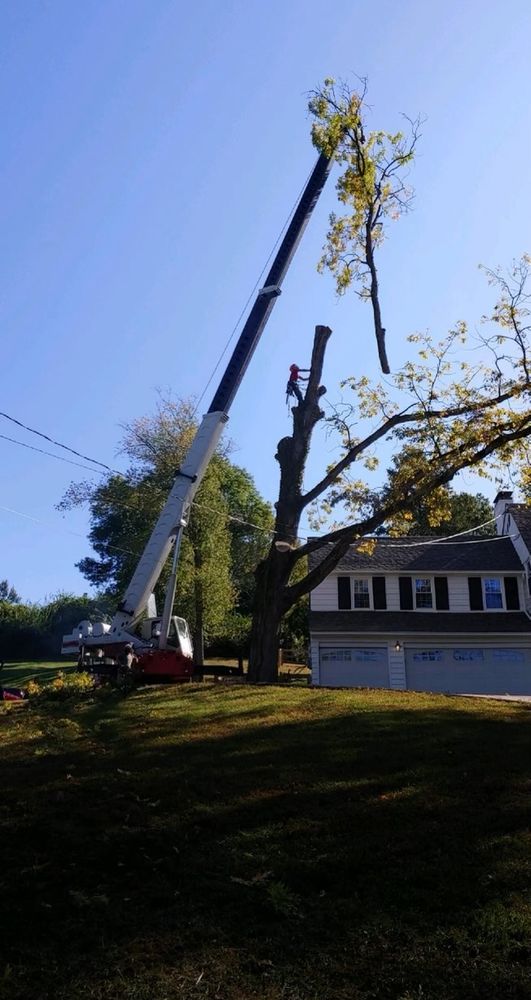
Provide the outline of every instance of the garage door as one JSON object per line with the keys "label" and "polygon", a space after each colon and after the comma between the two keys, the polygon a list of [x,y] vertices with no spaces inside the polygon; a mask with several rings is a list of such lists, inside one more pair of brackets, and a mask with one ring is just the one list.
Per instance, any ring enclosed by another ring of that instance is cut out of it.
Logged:
{"label": "garage door", "polygon": [[320,684],[325,686],[340,687],[389,687],[388,653],[386,647],[320,647]]}
{"label": "garage door", "polygon": [[457,646],[453,648],[406,648],[406,664],[407,688],[412,690],[448,693],[510,694],[531,694],[531,653],[527,650],[504,648],[488,649]]}

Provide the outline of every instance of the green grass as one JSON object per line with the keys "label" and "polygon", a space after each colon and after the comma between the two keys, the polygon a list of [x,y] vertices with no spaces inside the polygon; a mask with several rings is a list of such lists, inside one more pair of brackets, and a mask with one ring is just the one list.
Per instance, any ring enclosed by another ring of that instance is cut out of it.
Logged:
{"label": "green grass", "polygon": [[[53,661],[26,661],[14,663],[8,662],[0,674],[0,683],[6,686],[15,686],[24,687],[31,679],[38,679],[40,683],[45,683],[53,679],[59,671],[67,673],[75,671],[76,665],[66,657],[61,660]],[[280,674],[287,674],[304,679],[309,679],[311,673],[308,668],[300,664],[286,663],[280,669]],[[212,658],[206,657],[205,662],[209,665],[220,664],[238,666],[238,659],[224,658]],[[248,663],[244,659],[244,669],[246,672]]]}
{"label": "green grass", "polygon": [[45,683],[53,679],[59,671],[70,672],[76,669],[72,661],[66,658],[58,661],[34,661],[8,662],[0,674],[0,682],[5,686],[16,686],[23,687],[30,679],[38,678],[39,683]]}
{"label": "green grass", "polygon": [[3,861],[0,870],[0,996],[6,1000],[164,1000],[201,998],[287,1000],[529,1000],[531,962],[530,709],[524,705],[403,693],[194,685],[178,688],[142,689],[125,699],[109,693],[83,703],[36,703],[0,710],[0,842]]}

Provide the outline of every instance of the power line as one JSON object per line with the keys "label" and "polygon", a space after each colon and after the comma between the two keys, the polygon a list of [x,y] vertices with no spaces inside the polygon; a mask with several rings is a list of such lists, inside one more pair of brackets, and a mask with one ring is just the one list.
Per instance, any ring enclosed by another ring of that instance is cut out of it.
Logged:
{"label": "power line", "polygon": [[100,466],[109,472],[116,472],[111,467],[106,464],[92,458],[52,438],[48,435],[23,423],[19,420],[5,413],[0,411],[0,417],[3,417],[9,421],[30,432],[65,450],[70,452],[80,458]]}
{"label": "power line", "polygon": [[[71,453],[88,460],[100,466],[104,471],[90,467],[28,444],[19,440],[0,434],[0,439],[27,449],[100,475],[105,475],[109,472],[128,482],[127,477],[122,473],[99,461],[84,455],[75,449],[54,440],[47,435],[26,425],[0,411],[0,415]],[[397,543],[390,542],[386,547],[391,548],[409,548],[441,544],[464,535],[471,534],[496,521],[502,515],[500,514],[472,528],[446,536],[421,542]],[[268,528],[263,525],[257,525],[242,518],[206,505],[194,500],[192,505],[254,529],[273,536],[281,533],[272,528]],[[475,544],[488,540],[492,541],[504,538],[513,538],[518,536],[500,535],[465,541],[460,544]],[[134,510],[135,508],[121,501],[107,501]],[[298,540],[306,541],[320,537],[319,536],[298,536]],[[151,491],[165,497],[164,491],[150,486]],[[134,554],[129,550],[121,549],[129,554]],[[178,497],[179,500],[184,501],[185,497]]]}
{"label": "power line", "polygon": [[[441,538],[439,537],[428,541],[411,543],[391,543],[385,547],[414,547],[424,545],[428,545],[439,544],[477,531],[486,526],[495,522],[504,515],[498,514],[486,521],[470,529],[467,529]],[[492,540],[496,537],[510,537],[501,535],[499,536],[485,536],[485,538],[472,541],[479,541]]]}
{"label": "power line", "polygon": [[0,439],[4,440],[22,447],[47,456],[71,465],[82,468],[97,474],[104,475],[105,473],[88,466],[64,457],[36,447],[16,439],[11,438],[0,433]]}
{"label": "power line", "polygon": [[[55,522],[47,521],[10,507],[0,505],[0,510],[13,514],[35,523],[54,528],[74,536],[82,538],[87,542],[87,536],[79,532],[72,531],[71,529],[63,528]],[[134,556],[139,552],[106,543],[106,547]]]}

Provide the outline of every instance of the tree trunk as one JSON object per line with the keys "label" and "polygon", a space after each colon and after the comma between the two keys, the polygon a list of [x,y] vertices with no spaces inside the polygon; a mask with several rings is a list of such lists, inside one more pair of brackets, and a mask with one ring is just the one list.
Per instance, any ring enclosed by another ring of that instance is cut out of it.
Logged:
{"label": "tree trunk", "polygon": [[257,580],[250,645],[248,679],[252,683],[274,683],[278,676],[278,652],[281,622],[284,611],[280,596],[290,572],[282,563],[286,563],[286,555],[277,553],[273,546],[269,555],[259,567],[256,574]]}
{"label": "tree trunk", "polygon": [[[313,429],[323,416],[319,402],[325,390],[320,384],[326,346],[331,333],[328,327],[316,326],[309,379],[304,399],[293,407],[293,434],[279,441],[276,457],[281,469],[279,498],[277,503],[274,540],[266,558],[258,567],[256,573],[256,585],[250,647],[248,680],[253,683],[273,683],[278,677],[278,648],[282,618],[293,602],[288,593],[290,577],[295,562],[293,551],[298,543],[299,522],[304,505],[302,494],[305,465]],[[279,543],[286,547],[282,552],[277,547]]]}

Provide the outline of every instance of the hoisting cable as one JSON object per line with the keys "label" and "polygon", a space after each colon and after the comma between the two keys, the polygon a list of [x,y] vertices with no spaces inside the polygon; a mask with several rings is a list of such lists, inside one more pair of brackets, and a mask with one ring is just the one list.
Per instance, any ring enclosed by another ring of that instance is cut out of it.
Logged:
{"label": "hoisting cable", "polygon": [[269,264],[275,253],[290,223],[305,188],[313,171],[313,168],[309,173],[303,185],[300,190],[287,218],[254,286],[251,291],[236,321],[228,339],[204,388],[198,399],[191,416],[195,415],[210,385],[224,358],[246,312],[255,294],[259,288],[263,277]]}

